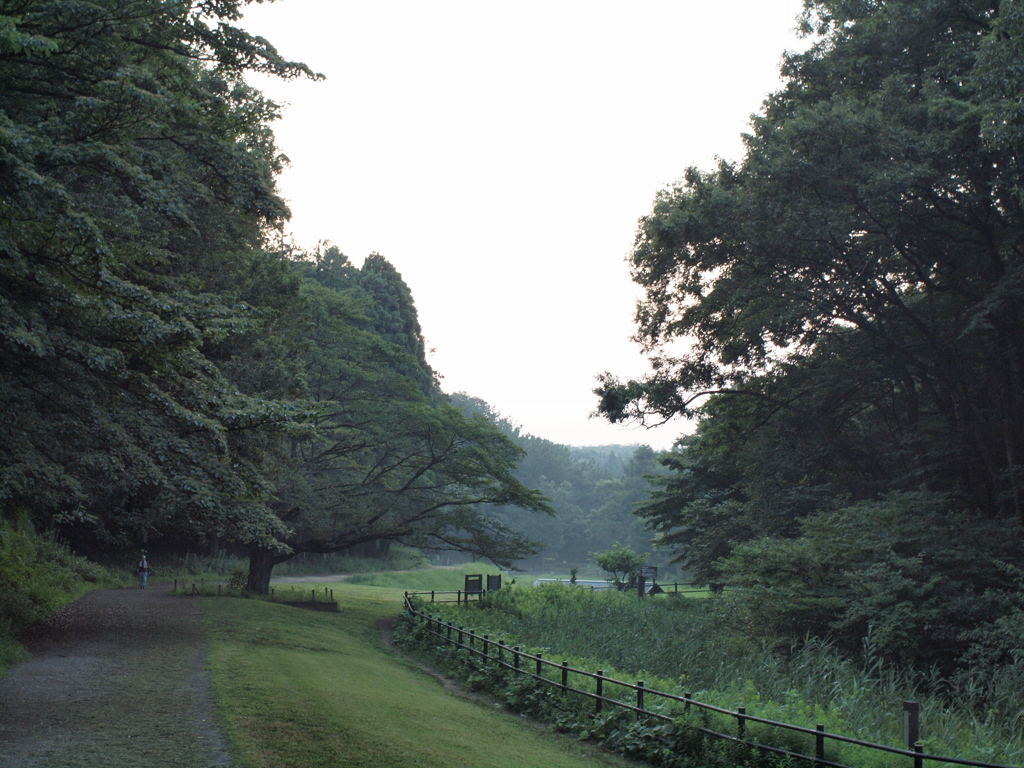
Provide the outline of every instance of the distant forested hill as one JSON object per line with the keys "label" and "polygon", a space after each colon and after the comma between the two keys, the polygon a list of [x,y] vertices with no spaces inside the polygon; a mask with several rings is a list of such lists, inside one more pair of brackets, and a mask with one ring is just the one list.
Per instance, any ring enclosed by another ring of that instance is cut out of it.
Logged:
{"label": "distant forested hill", "polygon": [[521,560],[517,566],[528,570],[559,573],[568,576],[570,568],[592,566],[590,553],[603,551],[618,543],[640,553],[652,552],[651,563],[666,566],[667,553],[655,551],[650,533],[633,513],[637,505],[648,499],[652,484],[645,477],[665,473],[654,450],[644,445],[613,445],[593,447],[571,447],[521,432],[517,426],[496,412],[486,402],[462,393],[450,396],[452,403],[468,412],[481,414],[499,426],[526,454],[515,472],[516,478],[528,487],[538,489],[547,496],[556,512],[555,516],[525,515],[512,508],[497,509],[496,513],[507,525],[542,544],[544,548],[535,555]]}

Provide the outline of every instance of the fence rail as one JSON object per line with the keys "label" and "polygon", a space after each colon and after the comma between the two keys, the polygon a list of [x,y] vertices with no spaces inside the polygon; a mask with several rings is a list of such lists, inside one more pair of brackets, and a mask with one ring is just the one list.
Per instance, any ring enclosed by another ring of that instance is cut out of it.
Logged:
{"label": "fence rail", "polygon": [[[532,654],[464,627],[456,625],[418,610],[412,600],[413,596],[419,596],[451,593],[421,593],[405,592],[405,610],[412,616],[426,622],[426,630],[450,646],[465,650],[484,661],[520,673],[560,690],[563,696],[572,693],[591,699],[595,702],[595,713],[600,713],[604,705],[611,705],[650,718],[671,722],[675,718],[647,708],[647,702],[652,698],[682,703],[685,709],[695,708],[734,718],[736,734],[727,734],[702,726],[692,726],[699,732],[709,736],[747,745],[768,752],[799,759],[830,768],[852,768],[846,765],[825,759],[827,741],[845,743],[905,757],[912,762],[913,768],[923,768],[926,761],[982,768],[1013,768],[1017,767],[925,753],[921,744],[917,743],[911,748],[898,748],[826,732],[821,724],[810,728],[757,717],[747,713],[744,707],[731,710],[695,700],[690,693],[679,695],[647,688],[642,680],[632,683],[604,676],[602,671],[592,672],[569,667],[567,662],[558,663],[544,658],[540,653]],[[756,723],[814,737],[814,756],[751,741],[744,737],[748,723]],[[625,701],[604,695],[605,684],[632,691],[631,701]],[[596,692],[574,687],[569,684],[569,675],[594,679]],[[548,676],[550,668],[558,671],[557,677]],[[479,649],[473,644],[479,640]],[[504,660],[507,654],[512,661]]]}
{"label": "fence rail", "polygon": [[471,597],[475,597],[479,602],[487,592],[486,588],[478,590],[464,590],[444,591],[434,590],[418,592],[405,592],[406,600],[417,596],[425,598],[429,596],[431,603],[453,603],[460,604],[469,602]]}

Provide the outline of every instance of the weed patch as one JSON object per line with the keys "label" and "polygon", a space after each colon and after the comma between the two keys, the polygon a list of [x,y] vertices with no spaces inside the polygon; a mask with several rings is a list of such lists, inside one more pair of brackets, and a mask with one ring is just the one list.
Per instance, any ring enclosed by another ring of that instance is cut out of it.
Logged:
{"label": "weed patch", "polygon": [[[433,615],[551,658],[556,655],[577,669],[598,670],[622,680],[645,680],[648,687],[679,695],[691,692],[694,699],[732,711],[744,706],[749,715],[812,729],[819,723],[827,731],[898,748],[902,746],[902,701],[919,700],[922,714],[922,743],[926,752],[988,762],[1019,764],[1024,756],[1024,737],[1014,724],[1019,712],[989,713],[983,718],[933,692],[927,680],[911,679],[884,665],[866,638],[862,660],[846,659],[825,642],[809,639],[781,654],[754,642],[726,635],[720,613],[729,606],[722,600],[638,600],[636,596],[552,586],[492,592],[483,602],[460,607],[438,604],[424,606]],[[635,754],[635,729],[624,731],[594,721],[591,712],[554,714],[556,726],[615,744],[628,744],[625,754]],[[813,753],[813,737],[751,722],[746,732],[750,740],[801,753]],[[826,758],[860,766],[882,766],[905,759],[875,750],[830,741]],[[735,731],[735,721],[716,722],[711,714],[682,713],[673,705],[665,708],[682,728],[706,728],[727,734]],[[703,759],[717,759],[718,753],[701,739],[683,741]],[[511,700],[518,694],[504,679],[491,691]],[[428,639],[420,639],[424,651],[434,653]],[[586,680],[572,684],[585,689]]]}

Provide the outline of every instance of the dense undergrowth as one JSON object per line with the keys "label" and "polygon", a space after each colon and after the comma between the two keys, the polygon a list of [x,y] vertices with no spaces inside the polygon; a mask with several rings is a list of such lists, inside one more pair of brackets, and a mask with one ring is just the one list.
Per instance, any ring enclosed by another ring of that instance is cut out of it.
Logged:
{"label": "dense undergrowth", "polygon": [[[972,692],[933,675],[908,675],[885,665],[866,637],[860,659],[844,658],[827,643],[811,638],[781,654],[727,630],[727,600],[695,600],[667,595],[641,601],[634,596],[552,586],[494,592],[483,603],[461,608],[438,604],[424,606],[428,612],[501,640],[590,671],[603,670],[607,676],[629,681],[644,680],[646,687],[677,694],[692,693],[695,699],[730,710],[745,706],[748,714],[810,728],[822,723],[827,731],[900,748],[902,742],[902,701],[915,699],[921,706],[922,740],[926,752],[995,763],[1020,764],[1024,757],[1024,703],[1021,688],[1007,685],[998,706],[978,709]],[[579,733],[581,737],[607,739],[611,746],[664,765],[714,764],[721,758],[753,765],[763,760],[693,736],[680,720],[668,727],[635,722],[625,714],[606,714],[594,721],[591,702],[567,702],[525,676],[507,678],[491,668],[484,672],[467,665],[467,654],[450,651],[408,622],[400,635],[473,683],[501,696],[512,707],[544,716],[561,728]],[[877,751],[836,744],[828,758],[846,764],[880,766],[905,762]],[[747,731],[751,739],[808,753],[814,749],[804,737],[764,726]],[[716,730],[734,731],[735,723],[720,723]],[[1013,665],[1005,672],[1011,676],[1020,671]],[[664,708],[674,716],[681,714],[671,707]],[[585,688],[586,680],[572,683]]]}
{"label": "dense undergrowth", "polygon": [[26,526],[22,528],[0,519],[0,675],[4,674],[10,665],[24,657],[25,651],[16,639],[30,626],[58,608],[94,588],[119,586],[126,583],[124,576],[72,553],[68,546],[49,534],[39,535]]}

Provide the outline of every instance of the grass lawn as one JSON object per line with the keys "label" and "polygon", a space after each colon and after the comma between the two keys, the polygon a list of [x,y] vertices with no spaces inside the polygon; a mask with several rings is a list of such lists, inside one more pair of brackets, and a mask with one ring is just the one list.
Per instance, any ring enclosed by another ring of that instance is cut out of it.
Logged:
{"label": "grass lawn", "polygon": [[426,672],[394,655],[380,640],[376,620],[395,616],[401,608],[401,590],[339,583],[330,585],[339,604],[339,614],[320,613],[256,600],[210,599],[200,602],[210,630],[209,662],[218,706],[237,757],[248,768],[318,768],[322,767],[419,768],[459,766],[463,768],[546,768],[635,765],[569,738],[558,736],[497,709],[451,694]]}
{"label": "grass lawn", "polygon": [[[492,565],[471,564],[449,568],[435,568],[412,571],[365,574],[356,574],[346,579],[346,584],[392,588],[401,591],[454,591],[464,589],[466,574],[497,574],[502,572]],[[505,577],[506,586],[510,577]],[[517,574],[522,579],[522,574]]]}

